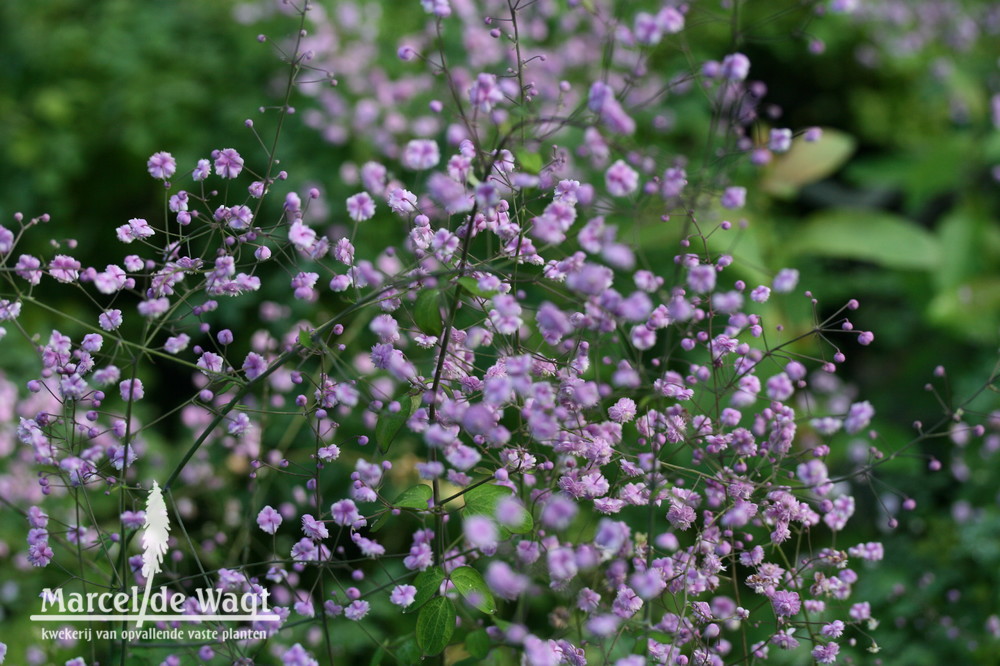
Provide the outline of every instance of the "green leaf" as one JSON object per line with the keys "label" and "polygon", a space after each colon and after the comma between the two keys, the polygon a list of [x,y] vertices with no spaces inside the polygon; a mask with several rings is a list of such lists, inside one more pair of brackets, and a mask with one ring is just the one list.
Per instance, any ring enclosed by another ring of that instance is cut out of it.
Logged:
{"label": "green leaf", "polygon": [[420,612],[417,619],[416,632],[417,642],[425,655],[436,655],[443,651],[448,645],[455,628],[457,613],[452,601],[445,597],[436,597],[428,603]]}
{"label": "green leaf", "polygon": [[[392,507],[402,508],[427,509],[427,502],[432,496],[432,491],[431,487],[423,484],[418,484],[407,489],[400,493],[392,503]],[[371,528],[371,532],[378,532],[392,514],[391,511],[385,511],[373,524]]]}
{"label": "green leaf", "polygon": [[458,279],[458,283],[467,291],[473,295],[482,298],[491,298],[499,292],[492,290],[488,291],[480,288],[476,279],[472,277],[466,276]]}
{"label": "green leaf", "polygon": [[422,332],[429,335],[440,336],[443,330],[443,323],[441,315],[437,290],[425,289],[418,294],[413,311],[414,322]]}
{"label": "green leaf", "polygon": [[461,566],[452,571],[451,580],[458,592],[472,605],[483,612],[489,614],[494,614],[497,610],[496,602],[483,577],[477,570],[469,566]]}
{"label": "green leaf", "polygon": [[[485,515],[495,519],[497,505],[502,500],[513,495],[513,491],[508,488],[487,483],[474,488],[464,494],[465,507],[462,515]],[[509,525],[501,525],[501,533],[505,530],[510,533],[523,534],[530,532],[533,528],[533,520],[530,512],[523,508],[520,518]]]}
{"label": "green leaf", "polygon": [[410,637],[403,642],[394,652],[394,656],[400,664],[411,665],[419,664],[422,660],[421,650],[414,637]]}
{"label": "green leaf", "polygon": [[541,155],[535,152],[519,151],[517,154],[517,159],[520,164],[523,171],[533,174],[538,174],[544,166]]}
{"label": "green leaf", "polygon": [[440,587],[441,583],[445,580],[446,576],[442,568],[437,566],[428,569],[417,575],[413,583],[417,590],[413,602],[403,610],[403,613],[407,613],[417,610],[431,599],[436,596]]}
{"label": "green leaf", "polygon": [[801,136],[795,139],[790,150],[786,153],[778,155],[764,169],[761,186],[767,193],[780,198],[790,198],[803,186],[823,179],[835,172],[848,160],[855,150],[856,142],[850,135],[836,130],[825,128],[820,139],[814,142],[806,142]]}
{"label": "green leaf", "polygon": [[479,629],[470,633],[466,636],[465,643],[466,649],[473,658],[478,660],[486,657],[490,648],[490,639],[488,634],[485,629]]}
{"label": "green leaf", "polygon": [[899,216],[887,213],[865,210],[837,209],[811,216],[803,226],[795,231],[784,248],[790,256],[803,255],[832,257],[870,262],[889,268],[907,270],[934,270],[940,263],[940,243],[933,234]]}
{"label": "green leaf", "polygon": [[309,330],[303,328],[299,329],[298,338],[299,344],[304,348],[308,349],[313,347],[312,334]]}
{"label": "green leaf", "polygon": [[386,452],[412,413],[413,405],[412,400],[405,399],[400,401],[400,410],[396,412],[385,411],[380,414],[376,423],[374,435],[381,454]]}

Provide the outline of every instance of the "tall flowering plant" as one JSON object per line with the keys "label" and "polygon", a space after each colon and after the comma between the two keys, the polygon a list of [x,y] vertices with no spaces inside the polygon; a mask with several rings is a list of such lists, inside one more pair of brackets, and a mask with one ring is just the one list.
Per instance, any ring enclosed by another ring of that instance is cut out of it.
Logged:
{"label": "tall flowering plant", "polygon": [[[290,64],[282,102],[246,126],[258,149],[219,148],[183,168],[166,150],[150,156],[146,170],[165,188],[162,218],[125,220],[107,232],[118,258],[104,267],[81,265],[67,240],[42,257],[19,249],[49,219],[21,217],[0,228],[1,321],[37,350],[42,369],[18,394],[4,499],[27,518],[26,566],[60,568],[66,583],[124,589],[150,576],[133,536],[150,519],[137,509],[155,478],[176,523],[158,578],[192,615],[202,611],[192,590],[201,584],[272,599],[281,622],[254,623],[255,637],[179,642],[163,662],[333,664],[365,655],[389,663],[486,659],[501,663],[723,664],[757,662],[788,649],[833,664],[844,645],[878,651],[869,602],[852,594],[859,575],[884,556],[881,544],[845,542],[841,534],[856,511],[848,474],[832,471],[826,461],[848,436],[870,441],[863,471],[883,457],[868,429],[875,410],[836,377],[846,352],[875,338],[852,325],[853,300],[806,331],[787,331],[771,320],[774,300],[804,299],[820,312],[794,267],[740,266],[741,209],[752,194],[729,165],[765,165],[800,144],[823,141],[820,129],[763,128],[765,85],[751,78],[752,62],[736,50],[671,71],[665,59],[691,53],[686,32],[700,13],[679,2],[623,9],[618,3],[421,0],[422,28],[393,49],[398,63],[380,68],[372,7],[280,4],[301,22],[295,40],[276,46]],[[344,165],[327,197],[318,185],[298,187],[278,156],[282,127],[301,115],[335,145],[350,143],[361,157]],[[689,151],[665,152],[678,108],[706,108],[706,136],[685,138]],[[90,660],[158,654],[151,646],[122,639],[90,647]],[[47,282],[73,291],[88,314],[60,314],[38,295]],[[59,321],[58,330],[29,330],[24,313],[33,309]],[[670,246],[641,244],[644,229],[667,227]],[[311,98],[306,114],[295,114],[291,99],[300,88]]]}

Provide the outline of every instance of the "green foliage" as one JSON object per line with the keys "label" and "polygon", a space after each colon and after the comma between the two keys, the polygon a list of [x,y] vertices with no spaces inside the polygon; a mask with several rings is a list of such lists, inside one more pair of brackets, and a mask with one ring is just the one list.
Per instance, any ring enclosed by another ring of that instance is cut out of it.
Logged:
{"label": "green foliage", "polygon": [[[463,495],[465,506],[463,510],[463,515],[485,515],[495,520],[497,506],[502,499],[513,497],[513,491],[505,487],[486,483],[473,488]],[[533,520],[530,512],[522,508],[520,519],[511,525],[501,526],[501,533],[525,534],[533,530]]]}
{"label": "green foliage", "polygon": [[447,647],[454,632],[457,613],[452,601],[445,597],[436,597],[426,604],[421,610],[417,618],[416,633],[417,642],[424,654],[431,656],[439,654]]}
{"label": "green foliage", "polygon": [[481,611],[488,614],[495,614],[497,609],[495,600],[482,575],[475,569],[469,566],[461,566],[451,572],[450,579],[458,591],[468,602]]}

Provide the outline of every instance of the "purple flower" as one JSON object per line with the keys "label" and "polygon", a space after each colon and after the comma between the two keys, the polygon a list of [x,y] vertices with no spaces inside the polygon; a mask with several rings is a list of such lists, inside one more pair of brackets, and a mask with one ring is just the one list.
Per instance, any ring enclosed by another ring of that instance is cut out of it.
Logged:
{"label": "purple flower", "polygon": [[608,192],[613,196],[620,197],[625,196],[637,190],[639,174],[626,163],[622,160],[618,160],[605,172],[605,181]]}
{"label": "purple flower", "polygon": [[814,648],[811,653],[814,659],[821,664],[829,664],[836,663],[836,659],[839,652],[839,644],[832,642],[824,645],[820,645]]}
{"label": "purple flower", "polygon": [[509,600],[514,600],[527,590],[530,580],[525,576],[514,571],[509,565],[502,561],[494,560],[489,565],[484,577],[488,586],[499,597]]}
{"label": "purple flower", "polygon": [[393,589],[390,595],[390,602],[400,607],[405,608],[412,604],[415,598],[417,589],[412,585],[396,585]]}
{"label": "purple flower", "polygon": [[778,272],[773,281],[772,285],[775,292],[780,293],[788,293],[795,289],[798,282],[799,276],[798,270],[789,268],[784,268]]}
{"label": "purple flower", "polygon": [[362,518],[354,502],[349,499],[344,499],[331,505],[330,511],[333,522],[339,525],[349,527]]}
{"label": "purple flower", "polygon": [[244,164],[244,160],[235,149],[229,148],[213,152],[215,174],[223,178],[232,179],[237,177],[242,171]]}
{"label": "purple flower", "polygon": [[133,401],[142,399],[144,396],[144,389],[141,380],[137,379],[129,379],[121,382],[119,387],[122,399],[128,401]]}
{"label": "purple flower", "polygon": [[283,519],[280,513],[269,505],[263,508],[258,514],[257,518],[257,522],[261,530],[271,535],[275,534]]}
{"label": "purple flower", "polygon": [[293,647],[281,654],[282,666],[319,666],[318,662],[309,654],[310,653],[297,642]]}
{"label": "purple flower", "polygon": [[244,372],[248,380],[254,380],[263,374],[267,368],[267,362],[262,356],[254,352],[249,352],[242,366]]}
{"label": "purple flower", "polygon": [[147,169],[152,178],[165,180],[171,177],[176,171],[176,161],[170,153],[161,151],[153,154],[147,161]]}
{"label": "purple flower", "polygon": [[373,198],[366,192],[361,192],[350,197],[346,200],[346,204],[349,217],[355,221],[366,221],[374,216],[376,207]]}
{"label": "purple flower", "polygon": [[844,421],[844,428],[846,433],[853,434],[867,427],[875,413],[875,411],[869,400],[852,404]]}
{"label": "purple flower", "polygon": [[720,203],[723,208],[730,209],[737,209],[741,208],[745,205],[746,195],[746,188],[742,187],[727,187],[721,198]]}
{"label": "purple flower", "polygon": [[305,514],[302,518],[302,524],[303,532],[310,538],[314,540],[321,540],[328,537],[329,533],[324,523],[316,520],[311,514]]}
{"label": "purple flower", "polygon": [[437,142],[429,139],[416,139],[409,141],[405,149],[402,160],[404,165],[408,168],[415,171],[420,171],[430,169],[437,165],[440,160],[440,154]]}
{"label": "purple flower", "polygon": [[76,281],[79,277],[81,266],[80,262],[67,255],[58,254],[54,257],[49,265],[49,272],[51,276],[59,282],[70,283]]}
{"label": "purple flower", "polygon": [[490,518],[480,515],[473,515],[466,518],[464,522],[463,529],[466,539],[474,548],[487,549],[492,549],[496,547],[499,536],[496,524]]}
{"label": "purple flower", "polygon": [[801,605],[798,593],[790,591],[776,591],[771,598],[773,608],[776,615],[780,617],[792,617],[799,613]]}
{"label": "purple flower", "polygon": [[608,409],[609,418],[616,423],[627,423],[632,421],[636,415],[636,404],[631,398],[622,398]]}

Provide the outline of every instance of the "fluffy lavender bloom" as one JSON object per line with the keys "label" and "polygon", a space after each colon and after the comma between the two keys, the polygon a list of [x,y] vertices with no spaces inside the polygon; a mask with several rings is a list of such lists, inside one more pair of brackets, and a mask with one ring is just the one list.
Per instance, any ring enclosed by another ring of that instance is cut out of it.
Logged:
{"label": "fluffy lavender bloom", "polygon": [[267,368],[267,362],[261,355],[254,352],[249,352],[242,366],[244,372],[248,380],[254,380],[263,374]]}
{"label": "fluffy lavender bloom", "polygon": [[153,154],[147,161],[147,169],[151,176],[156,179],[166,180],[172,176],[176,171],[176,161],[170,153],[161,151]]}
{"label": "fluffy lavender bloom", "polygon": [[12,302],[6,299],[2,299],[0,302],[0,321],[11,321],[17,318],[20,314],[22,307],[22,303],[19,301]]}
{"label": "fluffy lavender bloom", "polygon": [[432,14],[442,18],[450,17],[452,11],[450,5],[449,0],[421,0],[421,4],[427,14]]}
{"label": "fluffy lavender bloom", "polygon": [[487,549],[487,550],[495,548],[499,537],[499,533],[496,525],[493,520],[485,516],[479,515],[473,515],[465,519],[463,527],[463,531],[466,539],[474,548]]}
{"label": "fluffy lavender bloom", "polygon": [[823,626],[820,632],[824,637],[835,639],[840,637],[843,633],[845,629],[845,625],[843,621],[839,620],[834,620],[834,621]]}
{"label": "fluffy lavender bloom", "polygon": [[791,268],[785,268],[780,270],[774,279],[772,284],[774,292],[781,293],[789,293],[796,287],[799,277],[799,271]]}
{"label": "fluffy lavender bloom", "polygon": [[780,617],[791,617],[799,613],[801,605],[800,599],[798,593],[790,591],[777,591],[772,595],[771,599],[775,614]]}
{"label": "fluffy lavender bloom", "polygon": [[746,79],[749,73],[750,65],[750,60],[744,54],[738,53],[734,53],[724,57],[721,66],[721,75],[725,78],[731,81],[742,81]]}
{"label": "fluffy lavender bloom", "polygon": [[0,226],[0,256],[6,255],[13,249],[15,236],[10,230],[1,225]]}
{"label": "fluffy lavender bloom", "polygon": [[415,171],[420,171],[430,169],[437,165],[440,160],[440,154],[438,145],[436,141],[429,139],[415,139],[408,142],[404,152],[402,160],[404,165],[408,168]]}
{"label": "fluffy lavender bloom", "polygon": [[653,46],[657,44],[661,41],[663,33],[660,24],[656,21],[654,16],[646,12],[639,12],[636,16],[633,30],[637,43],[644,45]]}
{"label": "fluffy lavender bloom", "polygon": [[836,663],[837,656],[839,652],[839,644],[833,642],[817,646],[810,652],[815,660],[821,664],[829,664]]}
{"label": "fluffy lavender bloom", "polygon": [[303,532],[310,538],[314,540],[320,540],[328,537],[329,533],[324,523],[316,520],[311,514],[305,514],[302,518],[302,524]]}
{"label": "fluffy lavender bloom", "polygon": [[369,220],[374,216],[376,208],[374,200],[367,192],[361,192],[349,197],[346,201],[347,210],[350,218],[357,222]]}
{"label": "fluffy lavender bloom", "polygon": [[413,193],[401,188],[396,188],[387,196],[387,203],[391,210],[397,214],[404,215],[417,211],[417,198]]}
{"label": "fluffy lavender bloom", "polygon": [[297,642],[293,647],[283,653],[281,656],[283,666],[319,666],[318,662],[309,654],[310,653]]}
{"label": "fluffy lavender bloom", "polygon": [[79,278],[81,266],[80,262],[69,256],[60,254],[54,257],[49,265],[49,272],[52,277],[58,281],[64,283],[71,283],[75,281]]}
{"label": "fluffy lavender bloom", "polygon": [[669,168],[665,171],[661,181],[661,188],[660,193],[662,197],[666,199],[679,196],[688,182],[686,178],[686,171],[682,168]]}
{"label": "fluffy lavender bloom", "polygon": [[15,271],[18,276],[28,281],[30,285],[35,285],[39,284],[43,273],[40,269],[41,263],[39,259],[30,255],[21,254],[15,266]]}
{"label": "fluffy lavender bloom", "polygon": [[356,522],[362,518],[354,502],[349,499],[345,499],[332,504],[330,508],[331,516],[334,523],[343,526],[351,526]]}
{"label": "fluffy lavender bloom", "polygon": [[432,565],[434,561],[433,550],[430,544],[421,542],[415,543],[411,546],[409,553],[404,559],[404,566],[410,570],[419,570],[423,571]]}
{"label": "fluffy lavender bloom", "polygon": [[575,555],[572,549],[564,547],[559,547],[548,550],[547,559],[547,565],[550,576],[554,582],[558,583],[567,581],[575,577],[578,571]]}
{"label": "fluffy lavender bloom", "polygon": [[688,273],[687,282],[691,289],[700,293],[710,292],[715,288],[716,282],[717,271],[714,265],[710,264],[700,264],[690,268]]}
{"label": "fluffy lavender bloom", "polygon": [[492,74],[480,73],[475,80],[469,90],[469,97],[471,104],[484,113],[488,113],[492,110],[494,106],[500,103],[504,100],[503,92],[497,84],[496,76]]}
{"label": "fluffy lavender bloom", "polygon": [[776,153],[781,153],[786,152],[790,149],[792,142],[792,130],[783,128],[781,129],[771,129],[769,137],[769,149]]}
{"label": "fluffy lavender bloom", "polygon": [[129,379],[121,382],[119,387],[122,399],[128,401],[141,400],[144,396],[144,389],[141,380],[137,379]]}
{"label": "fluffy lavender bloom", "polygon": [[639,176],[638,172],[633,169],[623,160],[618,160],[605,172],[605,184],[610,195],[619,197],[625,196],[635,191],[638,187],[638,180]]}
{"label": "fluffy lavender bloom", "polygon": [[307,251],[315,245],[317,240],[317,235],[315,231],[307,226],[300,220],[295,220],[291,225],[288,232],[289,241],[298,249],[303,251]]}
{"label": "fluffy lavender bloom", "polygon": [[487,584],[496,595],[506,600],[514,600],[526,591],[530,582],[527,577],[514,571],[506,562],[495,560],[489,564],[484,578]]}
{"label": "fluffy lavender bloom", "polygon": [[660,30],[666,34],[675,34],[680,32],[685,27],[685,19],[683,14],[673,7],[668,6],[661,9],[656,15],[655,20]]}
{"label": "fluffy lavender bloom", "polygon": [[351,537],[355,544],[364,556],[375,559],[385,554],[385,549],[382,545],[375,541],[361,536],[356,532],[352,532]]}
{"label": "fluffy lavender bloom", "polygon": [[742,187],[727,187],[721,198],[720,203],[724,209],[737,209],[741,208],[745,205],[746,197],[746,188]]}
{"label": "fluffy lavender bloom", "polygon": [[263,508],[258,514],[257,519],[257,523],[261,530],[269,534],[274,535],[283,520],[281,514],[269,505]]}
{"label": "fluffy lavender bloom", "polygon": [[609,418],[616,423],[627,423],[632,421],[635,417],[637,412],[635,402],[629,398],[622,398],[608,409]]}
{"label": "fluffy lavender bloom", "polygon": [[197,182],[203,181],[208,178],[211,172],[211,167],[210,162],[206,159],[199,159],[195,168],[192,172],[192,178]]}
{"label": "fluffy lavender bloom", "polygon": [[213,153],[215,173],[222,178],[231,179],[238,177],[242,170],[244,165],[244,160],[235,149],[227,148]]}
{"label": "fluffy lavender bloom", "polygon": [[221,356],[212,352],[204,352],[196,363],[197,366],[202,369],[202,373],[209,377],[213,373],[222,373],[224,360]]}
{"label": "fluffy lavender bloom", "polygon": [[521,318],[521,308],[516,299],[512,296],[508,294],[498,294],[492,299],[494,307],[489,313],[491,321],[499,333],[505,335],[515,334],[521,326],[523,322]]}
{"label": "fluffy lavender bloom", "polygon": [[182,333],[178,335],[169,337],[165,342],[164,348],[168,353],[177,354],[186,349],[190,341],[190,337],[186,334]]}
{"label": "fluffy lavender bloom", "polygon": [[414,601],[417,590],[413,585],[405,585],[396,585],[393,589],[390,595],[390,602],[402,608],[406,608]]}
{"label": "fluffy lavender bloom", "polygon": [[855,510],[855,502],[853,497],[849,496],[841,496],[834,500],[830,509],[823,517],[823,521],[831,530],[836,531],[843,530]]}
{"label": "fluffy lavender bloom", "polygon": [[854,434],[867,427],[875,413],[875,410],[869,401],[854,403],[850,406],[847,416],[844,421],[844,428],[847,433]]}

